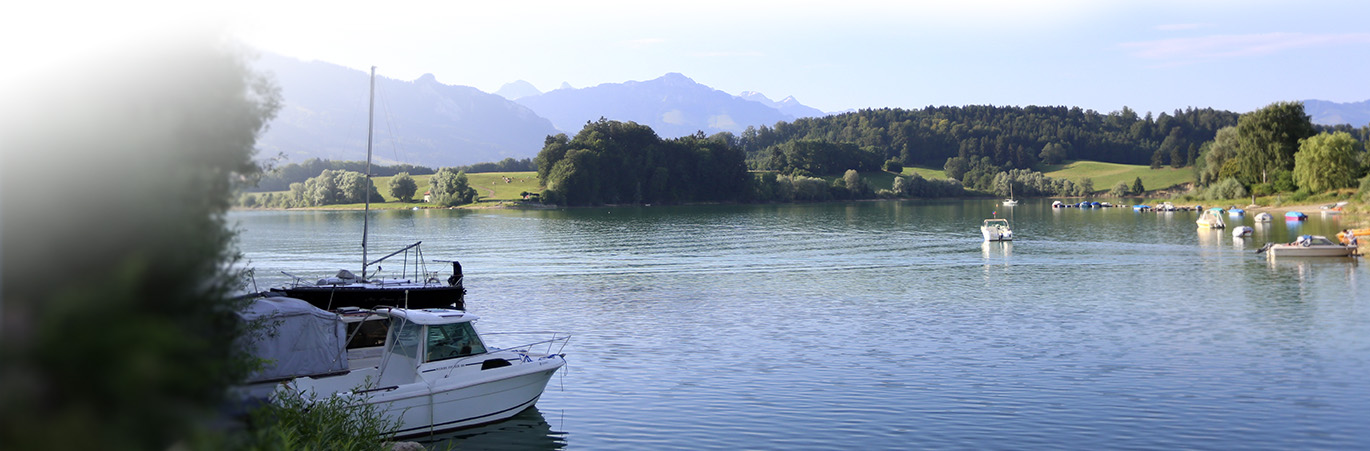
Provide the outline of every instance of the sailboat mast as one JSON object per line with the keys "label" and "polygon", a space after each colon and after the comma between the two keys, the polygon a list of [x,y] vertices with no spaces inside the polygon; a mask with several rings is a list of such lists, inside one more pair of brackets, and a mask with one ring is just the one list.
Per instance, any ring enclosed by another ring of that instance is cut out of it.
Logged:
{"label": "sailboat mast", "polygon": [[370,90],[369,95],[368,118],[367,157],[365,168],[365,177],[364,194],[365,202],[363,227],[362,250],[362,271],[360,275],[362,279],[366,279],[367,259],[367,240],[369,221],[369,196],[371,184],[371,178],[370,167],[372,155],[372,133],[374,118],[374,99],[375,71],[376,67],[372,65],[370,75]]}

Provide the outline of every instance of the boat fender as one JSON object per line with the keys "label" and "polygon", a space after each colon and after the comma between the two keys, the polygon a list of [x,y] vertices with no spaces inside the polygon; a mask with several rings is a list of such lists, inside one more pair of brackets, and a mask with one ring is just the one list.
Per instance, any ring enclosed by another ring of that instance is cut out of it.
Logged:
{"label": "boat fender", "polygon": [[436,284],[438,284],[442,282],[436,277],[431,277],[427,280],[427,283]]}

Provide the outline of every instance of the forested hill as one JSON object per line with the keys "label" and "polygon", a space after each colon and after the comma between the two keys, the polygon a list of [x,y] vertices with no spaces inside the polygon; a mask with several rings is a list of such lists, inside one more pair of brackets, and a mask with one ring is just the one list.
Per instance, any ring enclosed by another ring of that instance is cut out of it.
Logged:
{"label": "forested hill", "polygon": [[1092,160],[1117,163],[1184,166],[1195,160],[1200,144],[1213,139],[1218,128],[1236,125],[1239,113],[1210,109],[1190,109],[1141,117],[1131,109],[1105,114],[1076,107],[1021,107],[966,106],[962,107],[930,107],[916,110],[894,109],[869,109],[837,115],[777,123],[774,127],[747,128],[735,141],[747,151],[749,160],[764,163],[766,149],[794,140],[810,140],[853,144],[888,158],[900,158],[904,164],[941,167],[953,156],[975,161],[988,157],[993,165],[1008,168],[1032,168],[1039,162],[1054,163],[1064,160]]}

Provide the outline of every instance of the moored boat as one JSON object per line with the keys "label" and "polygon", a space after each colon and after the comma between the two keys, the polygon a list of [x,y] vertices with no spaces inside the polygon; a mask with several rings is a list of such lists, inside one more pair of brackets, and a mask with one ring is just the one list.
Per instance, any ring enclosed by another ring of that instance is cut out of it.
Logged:
{"label": "moored boat", "polygon": [[1214,228],[1225,228],[1225,223],[1222,217],[1224,210],[1217,207],[1204,211],[1196,221],[1197,225],[1201,227]]}
{"label": "moored boat", "polygon": [[1237,208],[1229,208],[1228,211],[1229,216],[1235,218],[1239,218],[1244,216],[1245,212],[1243,209]]}
{"label": "moored boat", "polygon": [[1254,220],[1259,223],[1269,222],[1273,221],[1273,215],[1267,212],[1262,212],[1255,215]]}
{"label": "moored boat", "polygon": [[1263,252],[1272,257],[1350,257],[1355,249],[1350,246],[1335,243],[1323,236],[1315,235],[1301,235],[1293,243],[1269,243],[1257,252]]}
{"label": "moored boat", "polygon": [[1237,226],[1232,229],[1232,234],[1234,238],[1241,238],[1250,236],[1253,234],[1254,230],[1251,226]]}
{"label": "moored boat", "polygon": [[[513,416],[537,403],[552,375],[565,364],[563,349],[570,335],[537,331],[549,338],[506,348],[492,347],[473,326],[478,317],[462,310],[382,308],[366,311],[351,310],[341,315],[323,311],[294,299],[294,310],[314,309],[306,315],[312,327],[290,327],[292,334],[271,334],[258,339],[256,357],[272,359],[286,369],[272,374],[287,375],[287,379],[257,379],[257,383],[241,389],[250,396],[304,396],[306,400],[336,396],[373,406],[388,422],[396,425],[396,437],[412,437],[499,421]],[[345,324],[380,319],[389,325],[379,346],[362,339],[361,348],[343,349]],[[317,337],[297,337],[299,330],[316,333]],[[283,323],[281,330],[295,323]]]}
{"label": "moored boat", "polygon": [[1302,221],[1307,219],[1307,215],[1301,212],[1295,211],[1290,211],[1285,213],[1285,219],[1288,221]]}
{"label": "moored boat", "polygon": [[[381,305],[411,308],[465,308],[463,278],[460,264],[454,260],[439,260],[453,264],[453,273],[444,280],[437,272],[429,272],[421,250],[420,241],[373,261],[368,261],[367,254],[370,196],[364,196],[366,200],[361,235],[361,274],[355,274],[346,270],[340,270],[332,277],[321,278],[312,283],[305,282],[304,278],[286,273],[295,280],[287,286],[270,289],[290,297],[304,300],[317,307],[328,310],[344,307],[368,308]],[[398,277],[377,278],[375,273],[368,274],[368,269],[375,266],[379,272],[379,263],[401,254],[404,258]],[[371,132],[374,114],[368,114],[368,130],[365,186],[372,186],[370,170],[372,151]],[[375,68],[371,68],[371,80],[370,111],[374,112]]]}

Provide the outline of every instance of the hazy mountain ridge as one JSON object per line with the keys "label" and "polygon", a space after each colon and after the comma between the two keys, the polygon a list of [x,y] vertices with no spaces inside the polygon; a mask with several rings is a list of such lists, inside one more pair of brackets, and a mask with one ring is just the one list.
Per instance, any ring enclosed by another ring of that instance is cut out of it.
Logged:
{"label": "hazy mountain ridge", "polygon": [[680,73],[669,73],[653,80],[618,83],[607,83],[580,89],[560,89],[529,97],[520,98],[518,102],[547,118],[558,128],[570,134],[580,131],[586,122],[596,120],[602,117],[612,120],[631,121],[651,127],[660,137],[671,138],[688,135],[701,131],[709,135],[723,131],[740,133],[749,126],[773,125],[778,122],[792,120],[795,118],[760,102],[750,101],[698,83]]}
{"label": "hazy mountain ridge", "polygon": [[[373,148],[374,160],[379,163],[407,163],[438,167],[497,161],[506,158],[531,158],[540,150],[547,135],[557,133],[550,122],[523,106],[499,96],[468,87],[441,84],[429,73],[413,81],[403,81],[377,76]],[[365,72],[323,62],[304,62],[296,59],[264,53],[255,64],[258,69],[271,74],[282,92],[282,108],[258,142],[261,155],[268,157],[283,153],[289,162],[300,162],[314,157],[335,160],[362,160],[366,157],[368,76]]]}
{"label": "hazy mountain ridge", "polygon": [[792,96],[788,96],[780,101],[774,101],[763,94],[755,91],[746,91],[739,94],[738,97],[748,100],[758,102],[776,109],[789,116],[796,119],[807,117],[821,117],[829,114],[819,110],[802,104]]}
{"label": "hazy mountain ridge", "polygon": [[1302,101],[1305,108],[1305,113],[1311,116],[1312,123],[1323,125],[1331,125],[1348,124],[1358,128],[1370,124],[1370,100],[1358,102],[1342,103],[1321,100],[1311,99]]}

